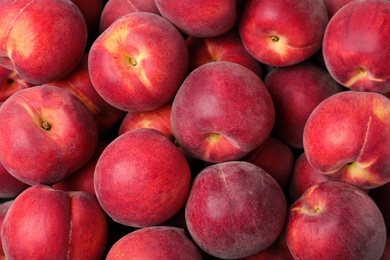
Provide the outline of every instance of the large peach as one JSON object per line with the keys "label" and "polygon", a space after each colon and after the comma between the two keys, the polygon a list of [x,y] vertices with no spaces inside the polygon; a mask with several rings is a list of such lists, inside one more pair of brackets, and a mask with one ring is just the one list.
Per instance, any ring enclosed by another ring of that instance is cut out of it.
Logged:
{"label": "large peach", "polygon": [[248,68],[236,63],[224,61],[216,61],[202,65],[189,74],[179,89],[173,101],[171,114],[172,130],[179,145],[191,156],[209,162],[219,162],[240,159],[263,143],[269,136],[274,123],[274,105],[268,90],[258,75]]}
{"label": "large peach", "polygon": [[390,21],[390,2],[385,0],[357,0],[349,3],[335,13],[326,28],[323,41],[323,53],[325,64],[330,74],[341,84],[353,90],[366,91],[373,91],[381,93],[386,93],[390,91],[390,62],[386,62],[390,60]]}
{"label": "large peach", "polygon": [[264,0],[245,0],[239,23],[239,31],[244,45],[247,49],[256,59],[265,64],[273,66],[285,66],[297,64],[307,59],[321,49],[324,32],[329,19],[326,7],[322,0],[301,0],[298,2],[295,0],[276,0],[272,1]]}
{"label": "large peach", "polygon": [[223,259],[234,259],[246,257],[259,253],[273,244],[282,232],[284,226],[287,210],[286,200],[283,191],[277,182],[266,172],[261,168],[251,163],[242,161],[231,161],[227,162],[214,164],[203,169],[195,178],[185,208],[185,218],[189,233],[197,245],[208,254]]}
{"label": "large peach", "polygon": [[108,228],[106,216],[97,201],[95,197],[85,192],[66,192],[52,189],[51,187],[43,185],[36,185],[27,189],[16,198],[11,205],[4,219],[2,229],[2,240],[4,253],[7,259],[101,259],[106,246],[108,233]]}
{"label": "large peach", "polygon": [[92,115],[83,102],[69,91],[53,86],[36,86],[20,90],[7,99],[0,107],[0,132],[2,137],[0,141],[0,161],[10,174],[29,185],[40,184],[53,184],[72,174],[86,163],[93,156],[98,140],[98,134],[96,124]]}
{"label": "large peach", "polygon": [[173,0],[155,0],[156,4],[161,15],[173,23],[182,32],[188,36],[203,37],[211,37],[223,34],[230,30],[234,26],[237,17],[236,6],[236,0],[214,1],[216,0],[183,0],[179,1]]}
{"label": "large peach", "polygon": [[386,229],[383,217],[378,207],[368,194],[354,186],[346,183],[335,181],[327,181],[313,186],[306,191],[300,198],[293,203],[289,209],[286,225],[286,242],[292,254],[295,259],[309,260],[314,259],[380,259],[384,251],[386,240]]}
{"label": "large peach", "polygon": [[143,111],[155,109],[171,101],[187,74],[188,68],[188,53],[185,40],[176,27],[166,19],[157,14],[146,12],[133,12],[118,19],[94,41],[89,53],[89,70],[92,83],[99,94],[111,105],[121,110],[128,111]]}
{"label": "large peach", "polygon": [[23,0],[2,0],[0,3],[0,8],[2,15],[0,17],[0,65],[16,71],[23,79],[32,84],[38,85],[51,81],[56,80],[66,75],[74,69],[81,59],[85,50],[87,42],[88,34],[86,23],[82,14],[79,9],[73,2],[66,0],[43,0],[39,1]]}
{"label": "large peach", "polygon": [[305,126],[303,136],[303,143],[306,156],[311,166],[334,180],[344,181],[364,189],[371,189],[385,184],[390,181],[390,143],[390,99],[379,93],[348,90],[330,96],[319,104],[310,115]]}
{"label": "large peach", "polygon": [[95,192],[102,207],[114,221],[124,225],[135,227],[143,227],[160,224],[175,215],[185,203],[189,191],[191,174],[187,160],[171,140],[157,130],[146,128],[139,128],[125,133],[119,136],[108,145],[101,155],[96,165],[94,178]]}

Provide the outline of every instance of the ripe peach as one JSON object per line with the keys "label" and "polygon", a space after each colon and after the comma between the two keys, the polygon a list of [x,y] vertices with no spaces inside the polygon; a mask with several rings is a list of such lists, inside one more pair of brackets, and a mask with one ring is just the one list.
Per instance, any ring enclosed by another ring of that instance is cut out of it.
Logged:
{"label": "ripe peach", "polygon": [[95,197],[86,192],[66,192],[52,189],[51,187],[42,185],[34,185],[21,193],[12,203],[4,219],[2,230],[3,249],[7,259],[100,259],[105,249],[108,233],[108,228],[106,216],[97,201]]}
{"label": "ripe peach", "polygon": [[143,227],[160,224],[175,215],[185,203],[189,191],[191,174],[187,160],[171,140],[157,130],[146,128],[139,128],[125,133],[119,136],[108,145],[101,155],[96,165],[94,179],[95,192],[102,207],[105,211],[115,222],[132,227]]}
{"label": "ripe peach", "polygon": [[94,41],[89,52],[89,70],[92,83],[96,90],[108,103],[117,108],[128,112],[133,111],[145,111],[155,109],[171,101],[187,74],[188,68],[188,53],[184,38],[175,26],[166,19],[157,14],[146,12],[136,12],[125,15],[117,20]]}
{"label": "ripe peach", "polygon": [[229,161],[208,166],[195,177],[185,208],[185,218],[189,233],[197,245],[207,253],[218,258],[229,259],[243,258],[258,253],[272,245],[280,235],[283,229],[287,212],[287,205],[283,191],[277,182],[261,168],[248,162],[240,161]]}
{"label": "ripe peach", "polygon": [[298,2],[294,0],[276,0],[272,1],[264,0],[244,0],[243,7],[239,22],[239,30],[242,41],[247,50],[260,62],[272,66],[287,66],[297,64],[307,59],[316,53],[321,48],[324,33],[329,19],[326,7],[322,0],[301,0]]}
{"label": "ripe peach", "polygon": [[335,80],[344,86],[353,90],[364,91],[371,91],[381,93],[386,93],[390,91],[390,63],[385,61],[390,60],[390,44],[388,35],[390,34],[390,2],[385,0],[369,0],[365,1],[359,0],[350,2],[333,15],[328,24],[325,31],[323,41],[323,55],[325,64],[329,72]]}
{"label": "ripe peach", "polygon": [[307,120],[303,135],[303,143],[306,156],[311,166],[334,180],[347,182],[363,189],[372,189],[388,183],[390,179],[390,149],[386,148],[390,146],[390,99],[379,93],[349,90],[329,96],[315,108]]}
{"label": "ripe peach", "polygon": [[173,101],[171,114],[172,130],[179,146],[183,148],[189,155],[195,158],[210,162],[220,162],[240,159],[259,146],[269,137],[274,123],[274,105],[268,90],[259,76],[245,66],[236,63],[224,61],[216,61],[203,65],[190,73],[179,89]]}
{"label": "ripe peach", "polygon": [[380,259],[383,253],[387,238],[385,225],[383,217],[378,207],[368,194],[354,186],[349,184],[337,181],[326,181],[311,187],[297,200],[293,203],[289,209],[286,225],[286,242],[292,254],[295,259],[318,259],[322,258],[331,259]]}
{"label": "ripe peach", "polygon": [[73,2],[66,0],[42,0],[38,1],[24,0],[2,0],[0,3],[0,10],[3,10],[0,19],[0,64],[11,70],[15,70],[24,80],[32,84],[37,85],[43,84],[63,77],[72,71],[81,60],[87,44],[88,34],[86,23],[82,14],[79,9]]}
{"label": "ripe peach", "polygon": [[53,184],[70,175],[87,163],[94,153],[98,139],[98,134],[96,124],[92,115],[83,102],[69,91],[53,86],[45,86],[41,85],[20,90],[7,99],[0,107],[0,132],[2,137],[0,141],[0,161],[10,174],[29,185],[40,184]]}

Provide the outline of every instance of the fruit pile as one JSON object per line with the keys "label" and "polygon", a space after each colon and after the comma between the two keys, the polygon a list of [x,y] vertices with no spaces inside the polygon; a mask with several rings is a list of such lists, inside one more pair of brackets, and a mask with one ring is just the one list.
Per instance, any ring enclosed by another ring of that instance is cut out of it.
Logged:
{"label": "fruit pile", "polygon": [[224,0],[0,0],[0,259],[239,259],[244,260],[265,259],[390,259],[390,0]]}

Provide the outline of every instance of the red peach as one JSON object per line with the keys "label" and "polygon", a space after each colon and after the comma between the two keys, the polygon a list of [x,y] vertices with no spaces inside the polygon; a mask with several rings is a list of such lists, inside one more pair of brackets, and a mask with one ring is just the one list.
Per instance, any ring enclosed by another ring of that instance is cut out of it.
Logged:
{"label": "red peach", "polygon": [[88,34],[86,24],[83,16],[79,9],[73,2],[66,0],[42,0],[38,1],[24,0],[2,0],[0,3],[0,10],[3,10],[0,20],[0,65],[4,66],[9,69],[14,70],[26,81],[37,86],[63,77],[72,71],[80,61],[85,50],[87,42]]}
{"label": "red peach", "polygon": [[283,230],[287,210],[287,206],[284,194],[280,186],[271,176],[258,166],[245,161],[229,161],[208,166],[195,177],[185,208],[185,218],[189,233],[197,245],[208,254],[223,259],[233,259],[246,257],[256,254],[272,245]]}
{"label": "red peach", "polygon": [[22,192],[14,201],[11,205],[4,219],[2,229],[3,250],[7,259],[100,259],[104,252],[107,240],[108,230],[106,215],[101,208],[95,197],[85,192],[67,192],[56,190],[44,185],[35,185]]}
{"label": "red peach", "polygon": [[117,108],[128,112],[133,111],[145,111],[155,109],[171,101],[187,74],[188,68],[188,53],[184,38],[175,26],[166,19],[157,14],[145,12],[133,12],[118,19],[94,41],[89,52],[89,70],[92,83],[97,91],[108,103]]}
{"label": "red peach", "polygon": [[347,90],[328,97],[317,106],[310,115],[304,128],[303,139],[305,154],[311,166],[334,180],[347,182],[363,189],[371,189],[388,183],[390,179],[390,149],[386,148],[390,146],[390,99],[379,93]]}
{"label": "red peach", "polygon": [[385,61],[390,60],[390,43],[389,39],[390,31],[390,2],[385,0],[359,0],[353,1],[346,5],[333,15],[326,28],[323,41],[323,56],[326,67],[334,79],[344,86],[353,90],[386,93],[390,91],[390,63]]}
{"label": "red peach", "polygon": [[224,61],[216,61],[203,65],[190,73],[179,89],[173,101],[171,115],[172,130],[179,146],[185,150],[192,157],[213,163],[240,159],[259,146],[269,137],[274,123],[274,106],[269,92],[260,77],[251,70],[244,66],[236,63]]}
{"label": "red peach", "polygon": [[105,211],[114,221],[124,225],[135,227],[143,227],[160,224],[175,215],[185,203],[189,191],[191,174],[187,160],[175,145],[164,135],[159,131],[149,128],[139,128],[125,133],[119,136],[108,145],[101,155],[96,165],[94,179],[95,192],[102,207]]}
{"label": "red peach", "polygon": [[298,2],[294,0],[276,0],[272,1],[262,0],[246,0],[244,2],[239,24],[239,30],[242,41],[249,53],[262,63],[272,66],[285,66],[297,64],[307,59],[313,55],[321,48],[324,33],[329,19],[326,7],[322,0],[301,0]]}
{"label": "red peach", "polygon": [[290,206],[286,226],[286,241],[291,253],[295,259],[380,259],[383,253],[386,242],[386,229],[383,217],[379,209],[373,200],[365,192],[350,184],[337,181],[326,181],[311,187],[297,200]]}
{"label": "red peach", "polygon": [[0,141],[0,161],[8,172],[16,178],[30,185],[39,184],[53,184],[70,175],[87,163],[94,153],[98,139],[97,128],[93,116],[82,101],[70,92],[54,86],[36,86],[20,90],[7,99],[0,107],[0,132],[2,137]]}

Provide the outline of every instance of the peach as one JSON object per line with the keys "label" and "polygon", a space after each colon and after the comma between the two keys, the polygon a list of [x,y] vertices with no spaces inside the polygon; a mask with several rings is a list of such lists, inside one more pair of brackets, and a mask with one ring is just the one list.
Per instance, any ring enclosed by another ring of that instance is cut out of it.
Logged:
{"label": "peach", "polygon": [[328,23],[324,36],[323,43],[323,54],[326,67],[334,79],[344,86],[353,90],[364,91],[370,91],[382,93],[390,92],[390,63],[385,61],[390,60],[390,47],[388,34],[390,34],[390,2],[385,0],[370,0],[366,1],[358,0],[350,3],[346,5],[337,12]]}
{"label": "peach", "polygon": [[52,86],[36,86],[20,90],[6,100],[0,107],[0,132],[2,137],[0,141],[0,161],[10,174],[21,181],[30,185],[39,184],[53,184],[70,175],[87,163],[94,153],[98,139],[97,128],[93,116],[81,100],[67,90]]}
{"label": "peach", "polygon": [[292,149],[285,143],[277,138],[270,136],[265,142],[242,159],[242,160],[247,161],[256,165],[262,168],[276,180],[282,189],[286,186],[290,178],[293,169],[294,163],[294,155]]}
{"label": "peach", "polygon": [[67,192],[56,190],[44,185],[35,185],[22,192],[12,203],[4,219],[2,229],[3,250],[7,259],[100,259],[104,252],[107,240],[108,229],[106,216],[97,201],[95,197],[85,192]]}
{"label": "peach", "polygon": [[274,103],[275,109],[275,122],[273,130],[273,134],[294,148],[303,149],[303,132],[307,119],[315,107],[326,98],[343,90],[340,84],[338,84],[326,70],[312,62],[306,61],[298,64],[286,67],[278,67],[267,73],[264,82],[270,93]]}
{"label": "peach", "polygon": [[217,61],[205,64],[190,73],[179,89],[173,101],[171,115],[172,129],[178,145],[192,157],[212,163],[240,159],[259,146],[269,137],[274,123],[274,108],[272,99],[266,87],[260,77],[251,70],[244,66],[236,63],[224,61]]}
{"label": "peach", "polygon": [[390,99],[379,93],[348,90],[330,96],[319,104],[310,115],[305,126],[303,136],[303,143],[306,156],[311,166],[317,171],[321,172],[334,180],[344,181],[363,189],[371,189],[385,184],[390,181],[390,149],[386,149],[390,143]]}
{"label": "peach", "polygon": [[79,98],[87,107],[94,117],[98,130],[99,138],[101,139],[105,137],[116,125],[120,123],[125,115],[125,111],[119,110],[108,103],[98,94],[91,81],[88,65],[88,57],[89,53],[85,53],[82,60],[74,70],[66,76],[56,81],[53,81],[42,85],[54,86],[68,90]]}
{"label": "peach", "polygon": [[337,181],[327,181],[313,186],[307,190],[300,198],[293,203],[289,209],[286,225],[286,241],[291,253],[295,259],[320,259],[324,258],[329,259],[380,259],[383,253],[385,246],[387,237],[385,224],[381,212],[375,203],[365,192],[350,184]]}
{"label": "peach", "polygon": [[86,23],[82,14],[79,9],[73,2],[66,0],[43,0],[39,1],[23,0],[2,0],[0,3],[0,10],[3,10],[0,20],[0,65],[15,71],[26,81],[37,86],[60,78],[71,72],[77,65],[81,59],[86,47],[88,35]]}
{"label": "peach", "polygon": [[171,140],[173,141],[174,137],[172,129],[171,120],[170,121],[171,116],[172,102],[170,102],[162,106],[152,110],[140,112],[128,112],[123,119],[119,127],[118,134],[120,135],[132,130],[140,128],[151,128],[159,131]]}
{"label": "peach", "polygon": [[251,163],[242,161],[230,161],[211,165],[202,170],[195,178],[185,208],[185,218],[189,233],[197,245],[207,253],[215,257],[225,259],[234,259],[247,257],[259,253],[273,244],[282,232],[284,226],[287,210],[287,205],[283,191],[277,182],[261,168]]}
{"label": "peach", "polygon": [[105,4],[100,17],[99,26],[99,30],[101,34],[104,31],[115,21],[119,18],[127,14],[135,12],[149,12],[159,14],[159,11],[155,2],[155,0],[110,0]]}
{"label": "peach", "polygon": [[92,45],[89,54],[89,70],[92,83],[96,90],[108,103],[117,108],[128,112],[133,111],[145,111],[155,109],[171,101],[187,74],[188,68],[188,53],[185,40],[176,27],[166,19],[157,14],[145,12],[134,12],[121,17],[98,37]]}
{"label": "peach", "polygon": [[297,64],[307,59],[317,52],[321,48],[324,33],[329,19],[326,7],[322,0],[302,0],[298,3],[294,0],[277,0],[273,1],[261,0],[246,0],[244,2],[239,24],[239,30],[242,41],[249,53],[262,63],[272,66],[285,66]]}
{"label": "peach", "polygon": [[225,33],[230,30],[234,26],[237,17],[236,4],[236,0],[215,1],[213,0],[182,0],[179,2],[175,0],[155,0],[156,4],[161,15],[166,18],[176,26],[183,33],[188,36],[203,37],[214,37]]}
{"label": "peach", "polygon": [[242,43],[238,30],[234,28],[224,34],[213,37],[198,37],[190,36],[186,38],[186,42],[189,54],[189,70],[190,72],[200,66],[209,62],[218,61],[231,61],[245,66],[254,71],[258,76],[263,77],[263,71],[260,63],[247,51]]}
{"label": "peach", "polygon": [[160,132],[150,128],[139,128],[125,133],[119,136],[108,145],[101,155],[95,167],[94,180],[95,191],[100,204],[105,211],[114,221],[127,226],[136,227],[143,227],[161,224],[177,213],[183,206],[187,198],[190,186],[191,173],[187,160],[171,140]]}
{"label": "peach", "polygon": [[178,259],[199,260],[203,259],[197,247],[186,235],[183,229],[167,226],[153,226],[151,227],[145,227],[134,231],[124,236],[115,243],[110,249],[106,258],[107,260],[148,259]]}

